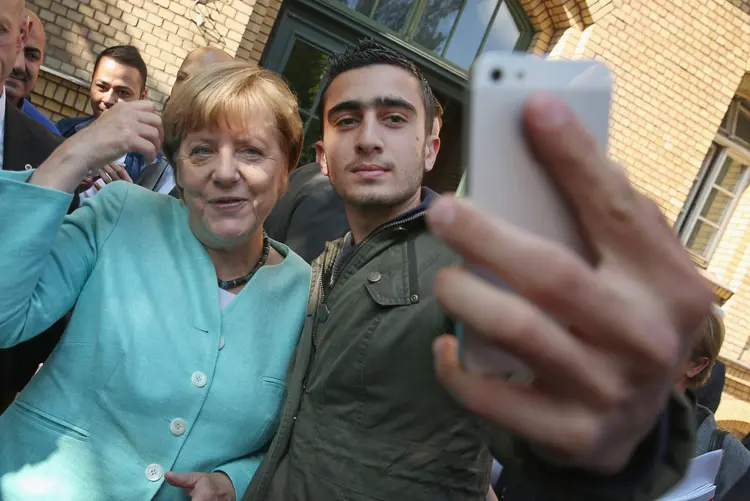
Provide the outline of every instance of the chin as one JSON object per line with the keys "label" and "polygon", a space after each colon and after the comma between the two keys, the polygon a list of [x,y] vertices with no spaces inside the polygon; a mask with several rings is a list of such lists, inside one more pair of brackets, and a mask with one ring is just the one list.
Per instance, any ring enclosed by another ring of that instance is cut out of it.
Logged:
{"label": "chin", "polygon": [[251,238],[257,229],[253,226],[241,225],[243,226],[233,225],[221,225],[214,227],[209,227],[210,232],[212,235],[214,240],[223,244],[223,246],[232,246]]}

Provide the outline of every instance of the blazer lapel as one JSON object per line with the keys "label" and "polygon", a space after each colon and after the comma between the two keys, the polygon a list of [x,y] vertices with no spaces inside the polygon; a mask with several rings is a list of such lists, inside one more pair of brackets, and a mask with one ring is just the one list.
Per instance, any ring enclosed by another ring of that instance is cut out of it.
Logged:
{"label": "blazer lapel", "polygon": [[3,170],[28,170],[38,168],[61,142],[63,138],[53,135],[42,126],[26,115],[6,100],[3,158]]}

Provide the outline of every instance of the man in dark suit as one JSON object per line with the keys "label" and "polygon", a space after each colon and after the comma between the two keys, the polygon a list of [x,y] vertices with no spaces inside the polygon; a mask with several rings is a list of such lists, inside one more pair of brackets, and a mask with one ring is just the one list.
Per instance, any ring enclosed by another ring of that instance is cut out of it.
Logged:
{"label": "man in dark suit", "polygon": [[[8,28],[8,32],[0,37],[6,40],[0,41],[0,145],[0,165],[2,169],[19,171],[37,168],[63,140],[59,137],[52,134],[42,125],[28,116],[10,103],[4,90],[4,85],[12,68],[18,52],[22,50],[28,34],[28,25],[22,19],[24,0],[0,0],[0,23]],[[37,368],[49,355],[64,331],[65,322],[62,318],[44,333],[25,343],[6,350],[0,350],[0,414],[4,411],[34,374]],[[78,197],[74,195],[71,210],[76,207]]]}

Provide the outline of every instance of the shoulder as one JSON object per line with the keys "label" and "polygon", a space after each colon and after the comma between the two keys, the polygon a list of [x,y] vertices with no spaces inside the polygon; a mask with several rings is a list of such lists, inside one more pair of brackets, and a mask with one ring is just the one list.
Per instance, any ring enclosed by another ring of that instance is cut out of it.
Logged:
{"label": "shoulder", "polygon": [[126,220],[132,220],[138,228],[145,230],[148,221],[158,220],[157,215],[171,213],[174,209],[175,204],[181,204],[178,200],[166,195],[161,195],[134,184],[122,181],[118,181],[108,185],[95,196],[85,200],[83,205],[90,205],[95,210],[104,214],[113,215],[115,211],[119,220],[121,216]]}
{"label": "shoulder", "polygon": [[22,111],[29,116],[41,124],[49,131],[54,135],[59,135],[59,131],[55,126],[53,122],[34,106],[32,102],[27,99],[25,99],[23,103]]}
{"label": "shoulder", "polygon": [[33,137],[35,145],[39,145],[48,147],[55,148],[62,143],[62,138],[54,134],[38,121],[27,115],[20,110],[12,106],[8,106],[6,118],[9,126],[5,130],[12,128],[19,133],[29,137]]}
{"label": "shoulder", "polygon": [[424,261],[428,261],[435,267],[442,267],[455,265],[463,262],[462,256],[449,247],[441,240],[434,235],[426,226],[425,222],[421,221],[413,231],[413,236],[417,250],[417,255],[420,260]]}
{"label": "shoulder", "polygon": [[92,117],[70,117],[68,118],[64,118],[57,122],[56,126],[63,137],[69,137],[75,133],[75,127],[81,123],[92,119]]}
{"label": "shoulder", "polygon": [[273,239],[270,239],[271,246],[285,258],[279,266],[287,273],[301,277],[309,280],[311,269],[310,265],[290,248],[286,245]]}

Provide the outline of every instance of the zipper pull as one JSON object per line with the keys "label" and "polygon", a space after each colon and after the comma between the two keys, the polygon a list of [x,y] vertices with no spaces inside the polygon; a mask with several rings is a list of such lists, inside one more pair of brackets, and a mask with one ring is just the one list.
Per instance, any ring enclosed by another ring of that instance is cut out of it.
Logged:
{"label": "zipper pull", "polygon": [[326,304],[322,303],[318,309],[318,321],[324,323],[327,319],[328,317],[330,312]]}

